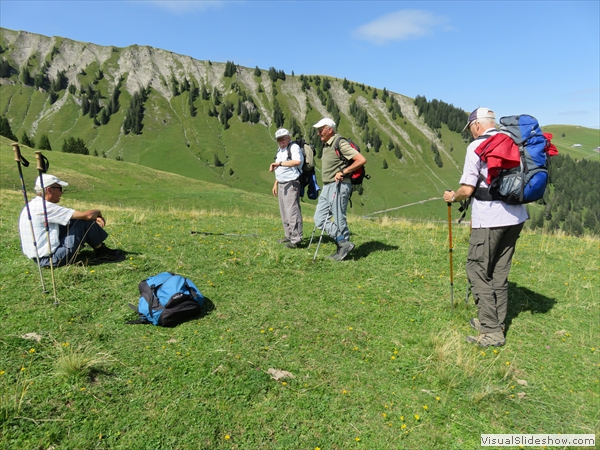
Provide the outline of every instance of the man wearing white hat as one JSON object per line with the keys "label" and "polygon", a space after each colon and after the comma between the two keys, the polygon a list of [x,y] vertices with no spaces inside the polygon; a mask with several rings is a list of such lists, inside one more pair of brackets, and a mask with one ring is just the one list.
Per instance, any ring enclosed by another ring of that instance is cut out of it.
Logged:
{"label": "man wearing white hat", "polygon": [[317,208],[314,215],[315,225],[320,229],[324,228],[328,235],[335,240],[338,250],[328,257],[338,261],[343,260],[355,246],[349,239],[350,235],[347,223],[346,214],[348,202],[352,192],[351,173],[366,164],[366,158],[352,147],[345,139],[339,139],[340,154],[351,164],[347,164],[335,153],[334,144],[340,137],[335,130],[336,123],[330,118],[323,118],[313,126],[317,131],[324,146],[322,156],[322,181],[324,186],[318,201]]}
{"label": "man wearing white hat", "polygon": [[462,177],[460,181],[461,187],[455,191],[450,190],[445,192],[443,196],[445,203],[458,202],[472,198],[471,231],[466,269],[471,288],[478,310],[478,318],[470,319],[470,325],[480,333],[476,336],[467,336],[467,342],[477,344],[483,347],[492,346],[501,346],[505,344],[505,321],[508,303],[508,276],[517,240],[528,216],[524,205],[514,205],[499,201],[488,201],[478,200],[474,195],[476,188],[487,189],[487,166],[474,151],[487,139],[496,134],[495,121],[495,113],[488,108],[478,108],[470,114],[463,132],[468,128],[474,139],[467,149]]}
{"label": "man wearing white hat", "polygon": [[[38,177],[35,184],[36,197],[29,204],[35,240],[32,235],[26,208],[22,210],[19,221],[20,235],[23,253],[32,260],[39,256],[41,266],[45,267],[50,266],[50,257],[54,267],[65,265],[73,262],[80,248],[86,243],[94,249],[96,258],[108,261],[122,260],[123,254],[118,250],[107,248],[103,241],[109,236],[103,228],[106,222],[100,210],[95,209],[82,212],[67,208],[58,205],[63,193],[63,188],[69,185],[52,174],[43,174],[42,178]],[[46,232],[45,221],[47,217],[49,233]],[[45,215],[42,195],[45,199],[46,209]],[[50,239],[50,249],[48,243],[48,234]]]}
{"label": "man wearing white hat", "polygon": [[287,129],[281,128],[274,133],[278,144],[278,151],[276,155],[275,162],[271,164],[269,170],[275,173],[276,178],[272,190],[273,195],[278,197],[281,217],[285,236],[280,242],[285,244],[289,248],[296,248],[300,245],[303,235],[303,223],[300,202],[301,187],[300,177],[305,156],[297,143],[291,143],[290,133]]}

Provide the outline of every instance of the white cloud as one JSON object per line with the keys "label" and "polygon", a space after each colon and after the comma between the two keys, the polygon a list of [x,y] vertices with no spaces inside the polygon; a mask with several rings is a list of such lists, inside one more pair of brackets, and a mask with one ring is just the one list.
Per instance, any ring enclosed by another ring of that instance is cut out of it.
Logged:
{"label": "white cloud", "polygon": [[223,1],[209,0],[154,0],[148,2],[160,8],[177,15],[185,14],[197,11],[204,11],[213,8],[222,6]]}
{"label": "white cloud", "polygon": [[355,33],[361,38],[376,44],[384,44],[390,41],[397,41],[415,39],[429,35],[449,21],[443,16],[438,16],[427,11],[421,10],[401,10],[384,16],[364,25],[360,26]]}

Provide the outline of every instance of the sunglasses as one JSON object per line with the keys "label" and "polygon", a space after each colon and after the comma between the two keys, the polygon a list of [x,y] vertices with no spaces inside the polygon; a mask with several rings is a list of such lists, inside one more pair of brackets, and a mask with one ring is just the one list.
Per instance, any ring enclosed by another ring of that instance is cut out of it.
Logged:
{"label": "sunglasses", "polygon": [[62,193],[63,189],[62,186],[58,185],[60,186],[48,186],[53,189],[57,189],[61,191]]}

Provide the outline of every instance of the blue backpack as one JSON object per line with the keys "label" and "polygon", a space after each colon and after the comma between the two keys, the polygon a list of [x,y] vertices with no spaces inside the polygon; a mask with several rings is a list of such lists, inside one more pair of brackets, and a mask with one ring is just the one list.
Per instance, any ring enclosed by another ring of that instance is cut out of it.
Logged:
{"label": "blue backpack", "polygon": [[520,156],[520,165],[512,169],[502,170],[499,176],[494,179],[487,190],[478,189],[475,193],[475,198],[481,200],[500,200],[510,204],[525,204],[536,201],[542,198],[549,182],[548,165],[548,157],[557,154],[556,148],[551,144],[551,134],[543,133],[537,120],[529,115],[501,117],[500,122],[499,133],[509,136],[518,147]]}
{"label": "blue backpack", "polygon": [[201,312],[204,301],[204,297],[194,283],[186,277],[169,272],[164,272],[148,278],[139,283],[140,298],[137,309],[130,304],[131,308],[138,312],[140,319],[127,323],[142,323],[168,327],[173,326],[197,316]]}

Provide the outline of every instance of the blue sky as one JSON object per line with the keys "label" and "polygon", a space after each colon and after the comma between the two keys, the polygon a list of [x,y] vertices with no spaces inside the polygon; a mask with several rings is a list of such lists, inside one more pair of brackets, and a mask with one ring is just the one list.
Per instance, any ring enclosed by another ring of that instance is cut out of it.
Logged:
{"label": "blue sky", "polygon": [[135,44],[165,49],[201,60],[224,62],[230,60],[247,67],[274,68],[290,74],[317,74],[343,78],[413,97],[420,95],[445,101],[469,112],[479,106],[491,107],[499,116],[526,113],[536,116],[542,125],[569,124],[600,128],[600,2],[595,1],[294,1],[64,1],[0,0],[0,23],[2,27],[105,45],[123,47]]}

